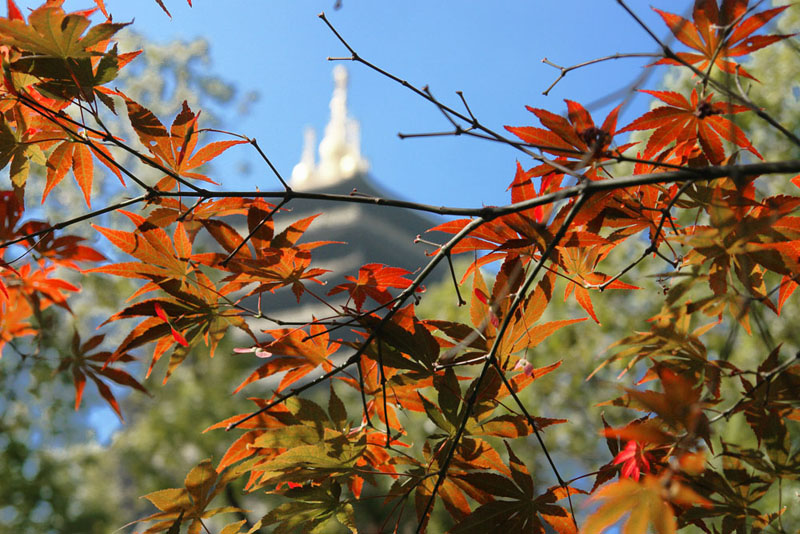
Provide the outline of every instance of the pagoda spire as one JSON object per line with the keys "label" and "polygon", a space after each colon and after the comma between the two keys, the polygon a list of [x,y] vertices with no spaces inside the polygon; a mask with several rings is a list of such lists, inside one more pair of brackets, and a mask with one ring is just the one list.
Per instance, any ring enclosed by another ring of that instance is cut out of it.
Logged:
{"label": "pagoda spire", "polygon": [[347,104],[347,93],[348,75],[344,66],[338,65],[333,69],[334,89],[330,104],[330,118],[319,146],[319,162],[314,159],[313,148],[315,136],[313,130],[306,130],[304,151],[301,160],[293,169],[290,185],[297,189],[315,189],[332,185],[346,180],[358,174],[366,172],[368,168],[368,162],[361,156],[359,126],[357,122],[348,115]]}

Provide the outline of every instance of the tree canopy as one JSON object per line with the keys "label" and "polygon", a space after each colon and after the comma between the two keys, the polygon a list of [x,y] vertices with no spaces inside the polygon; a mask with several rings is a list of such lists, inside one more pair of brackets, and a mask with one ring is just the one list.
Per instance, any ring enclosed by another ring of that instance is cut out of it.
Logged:
{"label": "tree canopy", "polygon": [[[0,19],[3,83],[0,89],[0,167],[9,169],[0,207],[0,351],[17,369],[3,369],[4,394],[13,399],[27,372],[40,389],[70,383],[78,411],[88,384],[122,420],[119,389],[143,395],[192,371],[192,395],[248,397],[239,413],[224,413],[202,426],[207,413],[179,422],[224,438],[225,451],[198,461],[178,487],[156,489],[143,496],[151,508],[127,527],[144,533],[398,531],[599,533],[624,524],[624,533],[671,532],[692,527],[705,532],[787,532],[797,520],[799,446],[800,348],[793,332],[797,306],[800,185],[795,103],[769,69],[797,58],[791,23],[798,11],[739,0],[696,0],[687,16],[656,10],[675,40],[662,42],[623,0],[616,1],[660,47],[648,68],[676,72],[672,88],[641,91],[653,99],[651,109],[628,124],[617,124],[623,101],[601,119],[572,99],[556,111],[530,107],[531,121],[497,130],[473,113],[462,93],[452,104],[368,59],[369,51],[356,50],[322,13],[322,20],[351,61],[403,86],[438,109],[451,131],[434,135],[469,136],[504,145],[517,160],[515,175],[508,178],[509,202],[501,206],[433,206],[402,199],[295,189],[252,136],[218,129],[187,97],[172,116],[134,91],[114,84],[140,61],[117,35],[131,23],[116,22],[100,0],[95,9],[65,13],[62,0],[49,0],[26,15],[10,0],[7,17]],[[312,200],[389,207],[450,217],[420,237],[432,250],[416,271],[370,262],[344,273],[318,260],[318,251],[336,243],[305,238],[316,217],[293,218],[289,209]],[[275,179],[273,188],[234,191],[214,165],[224,153],[254,149]],[[323,303],[325,314],[294,320],[272,314],[270,302],[288,292],[297,303]],[[110,312],[72,308],[81,295],[100,300],[100,283],[129,294]],[[216,384],[210,361],[216,366],[249,367],[239,384]],[[33,439],[19,431],[6,439],[10,459],[29,457]],[[431,292],[432,272],[440,265],[450,270],[452,282]],[[57,198],[69,175],[81,193],[77,203]],[[574,68],[621,57],[616,55],[564,69],[547,92]],[[27,467],[4,469],[23,481]],[[437,303],[443,297],[458,305],[456,313]],[[57,327],[74,321],[65,339]],[[53,499],[53,514],[69,506]],[[141,426],[148,435],[166,428]]]}

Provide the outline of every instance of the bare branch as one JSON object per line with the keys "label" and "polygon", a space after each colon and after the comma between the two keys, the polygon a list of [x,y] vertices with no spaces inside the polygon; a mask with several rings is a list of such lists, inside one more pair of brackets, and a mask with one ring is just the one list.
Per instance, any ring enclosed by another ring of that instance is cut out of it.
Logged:
{"label": "bare branch", "polygon": [[661,54],[645,53],[617,53],[615,54],[587,61],[566,67],[556,64],[544,57],[541,62],[559,70],[560,74],[542,94],[547,97],[549,92],[571,71],[595,64],[602,62],[626,58],[661,57]]}

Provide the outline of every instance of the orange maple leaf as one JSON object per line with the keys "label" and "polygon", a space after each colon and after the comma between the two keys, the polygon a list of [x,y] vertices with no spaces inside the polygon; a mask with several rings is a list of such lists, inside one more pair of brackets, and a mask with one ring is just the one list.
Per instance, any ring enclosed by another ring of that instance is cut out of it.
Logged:
{"label": "orange maple leaf", "polygon": [[[329,296],[345,291],[349,293],[358,311],[362,309],[366,296],[369,296],[380,304],[385,304],[391,301],[393,297],[387,289],[392,288],[404,289],[410,286],[412,281],[404,277],[411,272],[397,267],[391,267],[378,263],[370,263],[359,268],[358,278],[346,275],[348,282],[337,285],[328,292]],[[416,291],[422,291],[421,287]]]}
{"label": "orange maple leaf", "polygon": [[[567,118],[542,109],[527,106],[527,109],[535,115],[546,129],[534,127],[504,127],[509,131],[527,143],[548,153],[567,159],[566,167],[585,167],[591,162],[606,159],[610,154],[611,143],[616,132],[617,118],[621,105],[611,111],[599,129],[595,124],[589,113],[577,102],[565,100],[568,110]],[[632,145],[624,145],[615,151],[620,152]]]}
{"label": "orange maple leaf", "polygon": [[[748,0],[723,0],[721,7],[717,5],[717,0],[696,0],[693,12],[693,23],[677,15],[652,8],[659,14],[675,36],[680,42],[699,53],[687,52],[679,52],[675,54],[682,60],[697,67],[701,71],[706,70],[713,59],[715,66],[729,74],[737,73],[755,80],[743,67],[727,58],[743,56],[794,35],[751,35],[788,7],[788,5],[774,8],[746,17]],[[663,58],[654,64],[682,65],[680,61],[670,58]]]}
{"label": "orange maple leaf", "polygon": [[723,115],[749,111],[746,107],[723,102],[713,102],[711,94],[702,99],[694,88],[689,101],[677,92],[641,90],[668,104],[656,108],[646,113],[618,132],[656,129],[650,136],[644,154],[644,158],[651,158],[674,141],[679,146],[684,146],[690,149],[699,144],[708,160],[715,165],[721,164],[726,157],[721,138],[749,151],[761,159],[761,155],[752,144],[741,129]]}
{"label": "orange maple leaf", "polygon": [[[131,124],[143,145],[162,165],[181,177],[190,178],[216,184],[210,177],[193,171],[218,156],[232,146],[248,142],[245,140],[235,140],[212,142],[196,151],[198,136],[197,122],[200,114],[192,112],[185,100],[182,109],[173,121],[169,132],[153,113],[120,92],[126,103]],[[176,180],[171,176],[164,176],[156,187],[162,190],[171,190],[176,184]]]}

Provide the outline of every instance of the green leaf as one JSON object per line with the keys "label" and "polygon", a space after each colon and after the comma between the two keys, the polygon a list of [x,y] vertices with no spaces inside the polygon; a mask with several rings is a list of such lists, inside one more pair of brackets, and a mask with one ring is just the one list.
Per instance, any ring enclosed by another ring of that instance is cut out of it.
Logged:
{"label": "green leaf", "polygon": [[345,526],[351,533],[356,533],[353,508],[349,503],[340,501],[341,487],[338,483],[326,482],[319,486],[307,486],[291,489],[285,492],[284,496],[292,500],[273,509],[258,522],[254,528],[277,524],[273,532],[277,534],[298,534],[315,533],[324,534],[341,530],[338,526]]}
{"label": "green leaf", "polygon": [[119,71],[119,67],[118,48],[116,42],[111,50],[104,54],[100,60],[97,66],[94,78],[94,85],[103,85],[115,79]]}
{"label": "green leaf", "polygon": [[335,427],[340,430],[344,430],[347,423],[347,412],[344,404],[337,395],[333,386],[333,382],[330,383],[330,393],[328,409],[329,416]]}
{"label": "green leaf", "polygon": [[0,43],[39,55],[63,59],[91,57],[92,53],[88,49],[109,38],[130,23],[102,23],[91,28],[83,38],[80,38],[90,23],[88,17],[78,14],[67,14],[59,7],[39,7],[28,16],[28,25],[23,21],[0,18]]}
{"label": "green leaf", "polygon": [[459,414],[459,409],[462,400],[460,387],[453,368],[447,368],[444,375],[435,375],[434,380],[434,385],[438,393],[438,404],[445,418],[453,427],[457,427],[460,423]]}
{"label": "green leaf", "polygon": [[425,411],[431,421],[439,428],[444,431],[449,435],[455,432],[455,426],[450,423],[443,415],[439,408],[433,403],[423,396],[421,393],[417,392],[418,395],[423,405]]}
{"label": "green leaf", "polygon": [[464,481],[475,488],[489,495],[497,497],[504,497],[518,499],[523,499],[527,496],[511,480],[501,475],[490,472],[476,472],[456,475],[457,478]]}
{"label": "green leaf", "polygon": [[322,438],[321,431],[313,427],[304,425],[291,425],[265,431],[259,435],[252,445],[253,447],[268,448],[289,448],[301,445],[316,445]]}
{"label": "green leaf", "polygon": [[176,512],[191,506],[188,494],[184,489],[176,488],[169,488],[150,493],[143,497],[149,501],[160,510],[164,512]]}
{"label": "green leaf", "polygon": [[210,459],[206,459],[192,469],[185,479],[185,485],[196,506],[200,503],[206,503],[209,495],[217,480],[217,473],[213,467]]}

